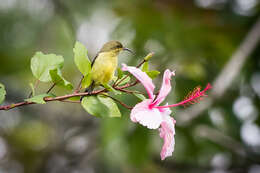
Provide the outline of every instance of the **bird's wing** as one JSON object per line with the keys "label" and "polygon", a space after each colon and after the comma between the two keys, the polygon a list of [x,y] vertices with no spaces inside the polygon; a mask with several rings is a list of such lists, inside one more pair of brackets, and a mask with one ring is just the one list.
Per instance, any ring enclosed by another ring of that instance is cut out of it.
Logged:
{"label": "bird's wing", "polygon": [[97,58],[99,54],[98,52],[95,57],[93,59],[91,64],[91,68],[93,66],[95,61]]}

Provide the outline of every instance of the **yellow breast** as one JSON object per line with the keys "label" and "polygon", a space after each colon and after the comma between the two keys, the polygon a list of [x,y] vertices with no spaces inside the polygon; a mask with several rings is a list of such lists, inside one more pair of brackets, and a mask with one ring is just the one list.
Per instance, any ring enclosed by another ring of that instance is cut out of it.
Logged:
{"label": "yellow breast", "polygon": [[93,65],[91,72],[92,78],[96,85],[102,84],[106,84],[113,78],[115,71],[117,67],[117,54],[116,54],[112,52],[102,52],[104,53],[99,53],[99,54]]}

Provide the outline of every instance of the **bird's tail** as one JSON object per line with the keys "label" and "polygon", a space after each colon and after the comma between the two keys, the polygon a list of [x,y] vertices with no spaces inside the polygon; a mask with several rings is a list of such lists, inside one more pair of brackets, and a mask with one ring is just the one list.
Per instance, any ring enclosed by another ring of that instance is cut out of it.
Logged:
{"label": "bird's tail", "polygon": [[[88,92],[90,95],[91,93],[94,89],[94,81],[92,81],[91,85],[87,88],[86,88],[84,92]],[[82,101],[82,99],[86,96],[81,96],[80,101]]]}

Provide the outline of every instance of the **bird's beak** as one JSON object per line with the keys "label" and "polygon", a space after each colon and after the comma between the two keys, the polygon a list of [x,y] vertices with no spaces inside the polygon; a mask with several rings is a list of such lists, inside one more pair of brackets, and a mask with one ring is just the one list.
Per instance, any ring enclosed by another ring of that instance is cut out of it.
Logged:
{"label": "bird's beak", "polygon": [[126,51],[130,52],[130,53],[134,54],[134,52],[128,48],[124,47],[123,50]]}

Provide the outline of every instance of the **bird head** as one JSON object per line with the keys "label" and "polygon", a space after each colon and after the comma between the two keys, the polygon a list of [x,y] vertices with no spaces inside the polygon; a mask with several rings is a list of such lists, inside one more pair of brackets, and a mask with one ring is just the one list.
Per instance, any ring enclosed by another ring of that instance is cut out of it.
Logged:
{"label": "bird head", "polygon": [[128,51],[132,53],[133,53],[131,50],[125,47],[123,47],[123,45],[118,41],[110,41],[106,43],[105,43],[102,48],[101,47],[100,53],[103,52],[113,52],[117,54],[122,51],[124,51],[122,50]]}

